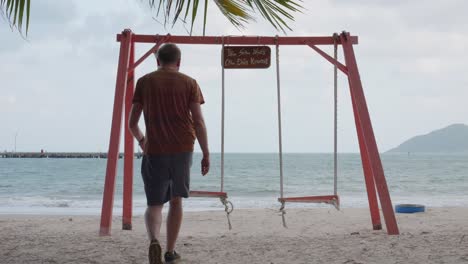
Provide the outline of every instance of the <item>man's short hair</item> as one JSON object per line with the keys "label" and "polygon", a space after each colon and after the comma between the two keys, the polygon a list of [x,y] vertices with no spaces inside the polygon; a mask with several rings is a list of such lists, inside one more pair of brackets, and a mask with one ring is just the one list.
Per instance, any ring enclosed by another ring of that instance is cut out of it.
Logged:
{"label": "man's short hair", "polygon": [[173,64],[177,62],[181,57],[181,52],[179,48],[175,44],[171,43],[166,43],[162,47],[161,46],[157,52],[157,58],[160,62],[162,64]]}

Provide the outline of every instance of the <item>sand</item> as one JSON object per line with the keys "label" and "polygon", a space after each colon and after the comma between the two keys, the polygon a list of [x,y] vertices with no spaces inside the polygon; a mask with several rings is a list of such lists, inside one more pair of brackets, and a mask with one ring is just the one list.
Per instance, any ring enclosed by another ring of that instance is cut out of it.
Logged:
{"label": "sand", "polygon": [[[288,211],[287,217],[289,228],[285,229],[281,224],[281,218],[276,210],[235,210],[232,216],[233,231],[228,230],[224,211],[198,212],[186,213],[177,249],[184,258],[183,263],[275,263],[341,263],[345,264],[358,263],[468,263],[468,208],[435,208],[419,214],[396,214],[401,234],[397,236],[388,236],[384,230],[372,231],[368,209],[343,209],[339,212],[332,209],[292,209]],[[0,215],[0,263],[147,263],[147,248],[148,244],[142,216],[136,216],[133,221],[134,231],[122,231],[120,217],[115,217],[113,222],[112,237],[98,237],[99,216]],[[164,230],[162,240],[166,241]]]}

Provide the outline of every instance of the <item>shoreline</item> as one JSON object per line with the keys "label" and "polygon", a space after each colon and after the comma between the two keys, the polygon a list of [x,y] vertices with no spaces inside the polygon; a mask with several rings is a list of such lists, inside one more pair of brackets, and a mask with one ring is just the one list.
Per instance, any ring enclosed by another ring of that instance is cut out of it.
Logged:
{"label": "shoreline", "polygon": [[[0,217],[5,216],[80,216],[91,217],[100,216],[101,212],[101,208],[94,208],[91,210],[88,208],[85,209],[79,208],[74,209],[70,208],[65,209],[57,208],[57,210],[47,211],[41,211],[41,209],[35,211],[30,208],[24,208],[24,210],[2,211],[0,208]],[[334,207],[324,205],[320,207],[315,206],[313,207],[287,207],[287,210],[302,210],[306,211],[323,210],[332,210],[338,212],[350,210],[358,210],[369,211],[369,207],[342,207],[338,210],[334,209]],[[198,208],[196,209],[184,208],[184,212],[192,214],[201,213],[224,212],[224,207],[220,207],[218,208]],[[458,210],[456,209],[464,210],[468,210],[468,206],[429,206],[425,205],[425,210]],[[280,205],[276,208],[271,207],[261,208],[235,208],[233,214],[238,211],[279,211]],[[133,216],[138,217],[144,215],[145,207],[134,208],[133,211]],[[122,207],[118,207],[113,210],[113,217],[122,216]],[[163,212],[168,212],[168,204],[163,208]],[[395,209],[396,204],[393,204],[393,208]]]}
{"label": "shoreline", "polygon": [[[286,217],[289,229],[283,228],[280,215],[277,210],[267,209],[239,209],[231,215],[233,229],[228,231],[225,211],[193,212],[186,212],[176,250],[186,259],[183,263],[293,263],[468,263],[468,208],[429,208],[426,213],[408,214],[396,214],[400,230],[400,236],[388,236],[384,230],[372,231],[369,209],[343,208],[342,212],[331,209],[313,208],[315,209],[288,209]],[[121,215],[113,216],[112,237],[98,237],[99,216],[0,215],[2,230],[0,245],[0,263],[147,263],[147,242],[143,216],[133,217],[133,231],[121,230]],[[160,241],[164,248],[165,240],[165,231],[163,227]]]}

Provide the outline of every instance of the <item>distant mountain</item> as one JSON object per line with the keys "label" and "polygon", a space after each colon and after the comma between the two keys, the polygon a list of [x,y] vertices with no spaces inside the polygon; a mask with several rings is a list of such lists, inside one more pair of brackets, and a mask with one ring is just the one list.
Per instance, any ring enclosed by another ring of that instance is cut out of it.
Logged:
{"label": "distant mountain", "polygon": [[468,153],[468,126],[463,124],[454,124],[442,129],[436,130],[427,134],[414,137],[404,142],[397,147],[388,151],[389,152],[433,152],[456,153],[464,152]]}

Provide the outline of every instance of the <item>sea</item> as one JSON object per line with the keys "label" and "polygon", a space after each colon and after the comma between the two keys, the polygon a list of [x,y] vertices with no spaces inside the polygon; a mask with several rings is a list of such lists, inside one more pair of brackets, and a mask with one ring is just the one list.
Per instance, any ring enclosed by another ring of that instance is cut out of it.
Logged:
{"label": "sea", "polygon": [[[48,158],[34,159],[0,158],[0,214],[43,214],[76,215],[99,215],[101,210],[107,159],[56,159]],[[384,153],[381,157],[393,205],[401,203],[422,204],[428,207],[468,207],[468,154],[400,153],[396,154]],[[278,209],[280,205],[277,200],[280,194],[279,156],[274,153],[226,153],[225,158],[225,170],[224,189],[236,209],[242,208],[255,209],[261,208]],[[333,154],[291,154],[283,155],[284,165],[284,197],[299,196],[330,195],[334,193],[334,169]],[[338,154],[337,186],[342,208],[363,208],[368,206],[362,166],[359,154]],[[220,154],[211,154],[211,169],[207,177],[200,174],[201,154],[195,153],[191,173],[191,190],[220,191]],[[146,206],[146,201],[140,171],[141,159],[135,159],[134,168],[133,211],[136,215],[143,214]],[[225,210],[219,200],[212,198],[189,198],[184,201],[185,211]],[[123,159],[119,160],[114,203],[114,214],[118,215],[122,213],[122,191]],[[331,206],[320,204],[292,204],[287,207],[327,208]]]}

